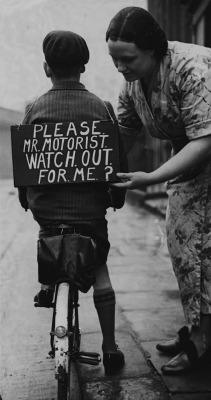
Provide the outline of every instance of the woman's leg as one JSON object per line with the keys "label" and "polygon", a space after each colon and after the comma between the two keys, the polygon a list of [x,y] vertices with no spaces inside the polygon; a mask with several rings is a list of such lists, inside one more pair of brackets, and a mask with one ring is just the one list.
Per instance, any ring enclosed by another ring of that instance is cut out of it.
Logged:
{"label": "woman's leg", "polygon": [[[163,372],[170,373],[175,373],[188,370],[192,367],[192,363],[203,355],[211,347],[211,252],[210,254],[211,242],[210,228],[211,220],[211,192],[209,184],[210,180],[211,164],[199,176],[192,180],[179,184],[170,184],[168,188],[169,202],[169,206],[167,210],[167,222],[166,220],[168,246],[174,270],[178,281],[181,299],[187,321],[191,325],[190,338],[191,342],[187,342],[188,337],[181,341],[182,347],[185,350],[181,352],[162,368]],[[192,345],[192,341],[196,348]]]}
{"label": "woman's leg", "polygon": [[201,357],[204,353],[211,345],[211,314],[205,314],[201,313],[200,323],[200,327],[194,326],[193,326],[191,330],[191,334],[190,338],[194,343],[196,347],[197,351],[199,357]]}

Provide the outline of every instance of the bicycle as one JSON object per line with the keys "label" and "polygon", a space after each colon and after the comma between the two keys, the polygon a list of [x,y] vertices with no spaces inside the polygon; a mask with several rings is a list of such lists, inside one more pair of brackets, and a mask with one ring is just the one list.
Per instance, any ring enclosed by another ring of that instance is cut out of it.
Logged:
{"label": "bicycle", "polygon": [[[55,290],[53,302],[48,306],[53,307],[52,325],[50,334],[51,338],[50,340],[51,348],[49,355],[55,359],[55,377],[58,383],[57,388],[57,400],[81,400],[81,391],[78,382],[78,362],[93,365],[98,365],[102,359],[98,353],[80,351],[81,333],[79,326],[79,289],[83,292],[87,292],[91,286],[90,273],[91,269],[87,268],[88,272],[88,280],[86,280],[87,276],[87,271],[83,276],[78,272],[79,254],[76,246],[80,242],[81,249],[87,252],[87,244],[89,241],[94,252],[94,243],[92,239],[75,233],[70,232],[70,227],[66,228],[62,227],[60,234],[60,243],[66,239],[76,254],[72,257],[78,261],[74,265],[68,261],[69,269],[64,272],[64,268],[60,268],[56,273],[60,275],[55,284]],[[41,273],[42,263],[38,263],[38,269]],[[48,241],[49,237],[46,237],[44,242]],[[35,308],[40,306],[35,303]],[[59,260],[62,265],[61,256]],[[84,259],[87,259],[87,255],[85,255]],[[59,236],[50,236],[53,238]],[[93,264],[93,259],[90,264]]]}

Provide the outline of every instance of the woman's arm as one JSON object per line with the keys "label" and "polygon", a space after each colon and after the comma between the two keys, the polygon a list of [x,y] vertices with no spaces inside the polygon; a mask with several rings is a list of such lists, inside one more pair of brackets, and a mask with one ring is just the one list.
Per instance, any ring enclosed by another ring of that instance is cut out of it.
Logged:
{"label": "woman's arm", "polygon": [[211,157],[211,135],[190,141],[184,148],[169,160],[160,167],[153,172],[147,173],[141,171],[130,173],[118,173],[117,176],[123,181],[120,183],[116,183],[115,186],[123,187],[127,189],[135,189],[143,186],[147,186],[155,184],[164,182],[172,179],[179,175],[189,172],[193,168],[195,168],[207,159]]}

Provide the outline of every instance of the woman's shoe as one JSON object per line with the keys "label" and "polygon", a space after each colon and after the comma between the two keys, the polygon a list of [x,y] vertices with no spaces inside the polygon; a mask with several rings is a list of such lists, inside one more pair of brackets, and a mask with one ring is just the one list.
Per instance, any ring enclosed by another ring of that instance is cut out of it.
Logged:
{"label": "woman's shoe", "polygon": [[173,340],[166,341],[162,343],[158,343],[156,346],[156,349],[168,355],[174,356],[178,354],[181,351],[180,342],[175,339],[171,339]]}
{"label": "woman's shoe", "polygon": [[174,356],[181,352],[182,349],[181,344],[181,336],[185,335],[190,336],[189,330],[188,327],[184,326],[178,332],[178,338],[163,342],[164,343],[159,343],[156,345],[156,349],[168,355]]}
{"label": "woman's shoe", "polygon": [[161,367],[162,372],[165,374],[178,374],[186,372],[188,372],[199,367],[201,368],[208,360],[211,360],[211,346],[209,346],[202,356],[198,356],[196,347],[192,340],[189,339],[189,337],[183,337],[181,345],[183,349],[180,353],[168,362],[168,363]]}
{"label": "woman's shoe", "polygon": [[166,364],[161,367],[162,372],[165,374],[177,374],[187,372],[192,370],[193,369],[193,365],[189,360],[187,355],[185,352],[181,352],[173,358]]}
{"label": "woman's shoe", "polygon": [[125,364],[125,360],[124,355],[119,349],[117,349],[117,353],[103,353],[103,363],[105,371],[105,374],[108,375],[114,374],[118,372],[122,369]]}

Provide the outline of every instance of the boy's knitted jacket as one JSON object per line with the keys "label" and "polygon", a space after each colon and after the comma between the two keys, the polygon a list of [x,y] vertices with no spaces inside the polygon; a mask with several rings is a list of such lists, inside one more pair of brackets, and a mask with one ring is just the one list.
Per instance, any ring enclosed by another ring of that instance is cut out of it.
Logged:
{"label": "boy's knitted jacket", "polygon": [[[26,188],[19,188],[19,198],[22,206],[26,209],[28,205],[33,214],[35,220],[41,225],[51,222],[66,222],[95,220],[104,218],[108,207],[120,208],[123,206],[125,198],[125,190],[114,187],[109,188],[109,184],[105,183],[74,183],[72,184],[47,185],[31,186]],[[68,122],[75,120],[82,120],[80,121],[111,119],[104,102],[95,95],[86,90],[83,84],[73,81],[68,81],[57,84],[50,90],[37,99],[33,104],[27,107],[25,116],[22,124],[34,124],[45,123]],[[122,143],[120,137],[120,170],[124,172],[127,171],[127,162]],[[110,103],[106,103],[109,110],[114,115],[113,109]],[[111,197],[113,198],[113,205],[111,202]],[[108,191],[111,190],[111,196]]]}

